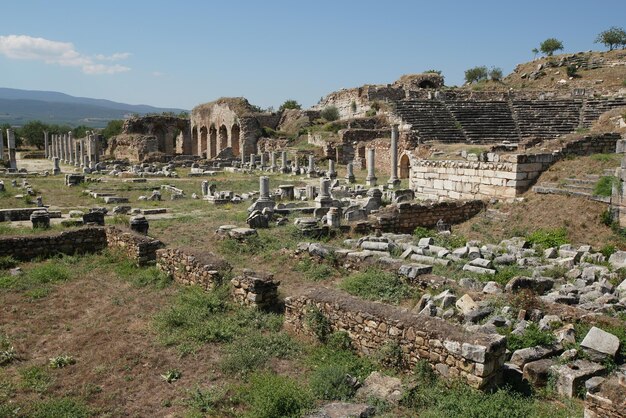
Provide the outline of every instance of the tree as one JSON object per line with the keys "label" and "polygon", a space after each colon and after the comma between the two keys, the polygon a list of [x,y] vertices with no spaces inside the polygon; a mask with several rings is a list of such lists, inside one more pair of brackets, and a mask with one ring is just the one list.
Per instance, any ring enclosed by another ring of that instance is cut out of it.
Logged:
{"label": "tree", "polygon": [[501,68],[497,67],[492,67],[490,71],[489,72],[489,78],[493,81],[501,81],[503,77],[503,73]]}
{"label": "tree", "polygon": [[101,133],[104,137],[104,138],[108,139],[114,136],[121,134],[124,121],[122,120],[110,120],[107,125],[101,132]]}
{"label": "tree", "polygon": [[93,130],[93,128],[83,125],[79,125],[71,130],[74,138],[83,138],[87,136],[87,132]]}
{"label": "tree", "polygon": [[541,43],[539,49],[548,56],[552,56],[554,52],[558,51],[559,50],[563,50],[563,43],[559,40],[555,38],[548,38]]}
{"label": "tree", "polygon": [[48,131],[48,126],[40,121],[36,120],[34,121],[30,121],[21,127],[16,133],[16,137],[20,137],[25,140],[28,145],[35,146],[39,149],[42,149],[44,146],[44,131]]}
{"label": "tree", "polygon": [[470,84],[488,79],[488,70],[486,66],[478,66],[469,69],[465,71],[465,81]]}
{"label": "tree", "polygon": [[531,51],[534,55],[533,59],[536,59],[537,55],[539,54],[539,50],[537,48],[533,48]]}
{"label": "tree", "polygon": [[288,99],[279,107],[279,111],[282,111],[288,109],[295,109],[300,110],[301,106],[296,100],[292,99]]}
{"label": "tree", "polygon": [[626,46],[626,31],[622,28],[614,26],[604,31],[599,34],[598,35],[594,43],[601,43],[608,47],[610,51],[619,46]]}
{"label": "tree", "polygon": [[334,106],[328,106],[323,109],[320,114],[321,117],[330,122],[333,121],[337,120],[340,118],[340,114],[338,109]]}

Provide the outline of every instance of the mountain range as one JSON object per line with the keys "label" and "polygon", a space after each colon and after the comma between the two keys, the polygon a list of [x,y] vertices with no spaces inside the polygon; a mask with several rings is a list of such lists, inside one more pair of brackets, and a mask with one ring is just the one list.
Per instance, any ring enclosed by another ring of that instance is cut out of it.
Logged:
{"label": "mountain range", "polygon": [[140,114],[170,112],[178,114],[187,110],[174,108],[162,108],[145,105],[133,105],[106,100],[72,96],[60,92],[16,89],[0,87],[0,124],[8,123],[14,126],[20,126],[31,120],[38,120],[44,123],[55,124],[67,124],[71,126],[85,125],[96,128],[105,127],[110,120],[123,119],[132,114]]}

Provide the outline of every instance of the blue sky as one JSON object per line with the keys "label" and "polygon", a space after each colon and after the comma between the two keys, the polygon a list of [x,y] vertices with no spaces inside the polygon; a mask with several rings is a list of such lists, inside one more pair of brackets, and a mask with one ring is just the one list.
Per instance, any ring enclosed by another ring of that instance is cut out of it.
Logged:
{"label": "blue sky", "polygon": [[462,85],[464,70],[477,65],[498,66],[507,74],[518,64],[533,59],[531,49],[550,36],[563,40],[566,53],[604,48],[593,42],[599,32],[611,26],[626,26],[626,1],[544,1],[527,0],[523,2],[487,1],[413,1],[327,0],[302,2],[291,0],[238,1],[84,0],[14,0],[3,2],[0,29],[0,87],[60,91],[71,95],[107,99],[135,104],[187,108],[225,96],[243,96],[261,107],[277,106],[290,97],[307,106],[316,103],[320,97],[340,88],[392,82],[403,74],[435,69],[443,71],[447,85]]}

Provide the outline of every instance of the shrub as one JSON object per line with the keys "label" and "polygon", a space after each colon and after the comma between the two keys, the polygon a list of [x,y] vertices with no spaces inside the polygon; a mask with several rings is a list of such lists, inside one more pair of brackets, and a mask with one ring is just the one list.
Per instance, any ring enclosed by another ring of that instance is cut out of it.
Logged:
{"label": "shrub", "polygon": [[535,245],[541,249],[544,249],[552,247],[557,247],[564,244],[568,243],[567,230],[563,227],[551,230],[545,229],[539,229],[533,232],[526,237],[527,241],[533,245]]}
{"label": "shrub", "polygon": [[614,176],[602,176],[595,185],[593,191],[594,195],[603,196],[608,197],[612,195],[613,185],[619,185],[619,180]]}
{"label": "shrub", "polygon": [[486,80],[488,77],[488,70],[486,66],[478,66],[469,69],[465,71],[465,79],[466,83],[470,84]]}
{"label": "shrub", "polygon": [[370,268],[362,272],[359,272],[349,276],[340,283],[339,287],[349,293],[366,299],[387,302],[397,303],[401,300],[411,295],[410,287],[402,281],[396,274],[375,268]]}
{"label": "shrub", "polygon": [[489,78],[493,81],[501,81],[503,77],[503,73],[501,68],[496,67],[492,67],[490,71],[489,72]]}
{"label": "shrub", "polygon": [[338,120],[340,117],[339,110],[334,106],[327,106],[321,111],[320,116],[329,122],[332,121]]}
{"label": "shrub", "polygon": [[578,77],[577,71],[578,73],[578,67],[574,65],[568,65],[566,68],[566,72],[569,78],[570,77]]}
{"label": "shrub", "polygon": [[313,406],[313,398],[308,390],[297,383],[294,379],[267,372],[260,372],[251,376],[249,389],[246,394],[251,407],[246,416],[258,418],[294,417],[299,417],[308,409]]}
{"label": "shrub", "polygon": [[607,244],[599,250],[600,253],[604,255],[607,259],[614,253],[618,250],[617,249],[614,245],[610,244]]}
{"label": "shrub", "polygon": [[548,38],[541,43],[539,49],[548,56],[552,56],[554,52],[558,50],[562,50],[564,47],[563,48],[563,43],[559,40],[555,38]]}
{"label": "shrub", "polygon": [[279,107],[279,111],[282,111],[286,109],[295,109],[300,110],[301,106],[296,100],[292,99],[288,99]]}
{"label": "shrub", "polygon": [[338,366],[334,364],[326,364],[313,371],[309,380],[309,386],[312,392],[315,397],[326,400],[348,400],[353,396],[356,390],[355,386],[351,381],[350,376],[346,367]]}
{"label": "shrub", "polygon": [[437,235],[435,231],[424,227],[419,227],[419,226],[415,228],[413,232],[413,236],[418,240],[422,238],[434,237],[432,236]]}
{"label": "shrub", "polygon": [[326,342],[328,337],[332,331],[331,329],[330,322],[322,312],[316,307],[312,307],[306,312],[305,317],[305,323],[308,328],[313,332],[320,342]]}
{"label": "shrub", "polygon": [[352,350],[352,342],[347,332],[343,331],[338,331],[331,334],[327,339],[326,345],[330,348],[336,350]]}
{"label": "shrub", "polygon": [[11,256],[1,256],[0,259],[0,270],[5,270],[13,268],[17,266],[17,260],[16,260]]}
{"label": "shrub", "polygon": [[379,101],[373,101],[370,106],[373,110],[377,111],[381,109],[381,105]]}
{"label": "shrub", "polygon": [[351,111],[353,113],[355,113],[357,110],[357,106],[355,101],[352,101],[350,105]]}
{"label": "shrub", "polygon": [[541,331],[536,323],[530,323],[521,335],[513,334],[512,333],[507,336],[507,348],[512,351],[524,348],[539,346],[545,346],[554,343],[555,337],[551,331]]}
{"label": "shrub", "polygon": [[396,370],[401,370],[405,363],[403,353],[401,348],[397,342],[387,341],[378,349],[374,355],[375,360],[378,365],[383,368],[391,369]]}
{"label": "shrub", "polygon": [[606,226],[612,227],[614,223],[614,220],[613,213],[610,207],[603,211],[600,215],[600,222]]}

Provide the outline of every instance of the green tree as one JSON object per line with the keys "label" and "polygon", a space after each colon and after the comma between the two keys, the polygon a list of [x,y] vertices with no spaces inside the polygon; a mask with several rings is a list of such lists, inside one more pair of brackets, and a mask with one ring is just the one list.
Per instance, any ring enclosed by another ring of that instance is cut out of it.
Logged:
{"label": "green tree", "polygon": [[16,133],[16,137],[22,138],[28,145],[35,146],[39,149],[42,149],[44,146],[44,131],[48,131],[48,126],[40,121],[36,120],[34,121],[30,121],[21,127]]}
{"label": "green tree", "polygon": [[296,100],[292,99],[288,99],[279,107],[279,111],[282,111],[286,109],[295,109],[300,110],[301,106]]}
{"label": "green tree", "polygon": [[328,106],[323,109],[320,114],[321,117],[330,122],[330,121],[334,121],[339,119],[340,118],[340,114],[338,109],[334,106]]}
{"label": "green tree", "polygon": [[539,49],[535,48],[534,47],[531,51],[534,55],[533,59],[535,59],[539,53]]}
{"label": "green tree", "polygon": [[122,120],[110,120],[107,125],[101,132],[105,139],[107,139],[117,135],[121,134],[124,121]]}
{"label": "green tree", "polygon": [[501,68],[497,67],[492,67],[490,71],[489,72],[489,78],[493,81],[501,81],[503,77],[503,73]]}
{"label": "green tree", "polygon": [[488,79],[488,70],[486,66],[478,66],[469,69],[465,71],[465,79],[466,83],[470,84]]}
{"label": "green tree", "polygon": [[552,56],[554,52],[558,51],[559,50],[563,50],[564,47],[562,42],[559,40],[555,38],[548,38],[541,43],[539,49],[548,56]]}
{"label": "green tree", "polygon": [[[2,123],[4,124],[0,124],[0,132],[2,132],[2,137],[6,145],[7,129],[12,129],[11,125],[7,123]],[[20,147],[22,143],[21,138],[16,133],[16,147]]]}
{"label": "green tree", "polygon": [[94,129],[92,128],[84,125],[80,125],[72,129],[73,137],[76,138],[82,138],[86,137],[88,131],[92,131]]}
{"label": "green tree", "polygon": [[604,31],[599,34],[598,35],[594,43],[601,43],[608,47],[610,51],[619,46],[626,47],[626,31],[622,28],[614,26]]}

